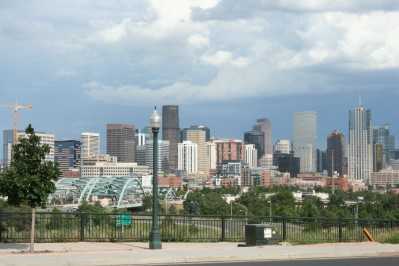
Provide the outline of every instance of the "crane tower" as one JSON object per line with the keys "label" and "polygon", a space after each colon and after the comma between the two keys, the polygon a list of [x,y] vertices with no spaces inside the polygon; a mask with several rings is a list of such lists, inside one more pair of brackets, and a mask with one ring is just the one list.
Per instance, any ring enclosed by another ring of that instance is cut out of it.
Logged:
{"label": "crane tower", "polygon": [[22,106],[18,105],[18,101],[17,98],[14,105],[0,105],[0,108],[13,108],[14,110],[14,144],[17,144],[18,140],[17,136],[18,126],[18,109],[22,108],[25,109],[31,109],[34,107],[32,106]]}

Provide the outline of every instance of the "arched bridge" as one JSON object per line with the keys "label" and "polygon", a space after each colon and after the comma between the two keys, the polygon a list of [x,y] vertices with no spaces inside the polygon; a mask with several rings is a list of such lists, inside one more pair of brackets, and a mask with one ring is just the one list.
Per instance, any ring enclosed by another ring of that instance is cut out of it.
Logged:
{"label": "arched bridge", "polygon": [[63,178],[56,182],[56,192],[49,196],[49,203],[61,204],[64,205],[66,204],[79,205],[85,201],[91,203],[98,201],[104,206],[120,208],[124,208],[141,207],[144,195],[144,191],[138,178],[124,177],[104,177],[102,178]]}

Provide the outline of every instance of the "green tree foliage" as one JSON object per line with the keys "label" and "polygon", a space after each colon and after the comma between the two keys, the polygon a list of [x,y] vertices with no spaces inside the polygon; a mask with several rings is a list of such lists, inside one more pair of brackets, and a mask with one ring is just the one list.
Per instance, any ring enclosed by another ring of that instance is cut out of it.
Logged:
{"label": "green tree foliage", "polygon": [[142,211],[145,212],[152,212],[152,195],[147,195],[143,197],[142,202]]}
{"label": "green tree foliage", "polygon": [[101,224],[108,223],[110,222],[110,216],[103,214],[106,213],[106,209],[101,205],[99,201],[97,201],[93,204],[89,204],[88,202],[84,201],[78,208],[75,212],[79,212],[83,213],[85,219],[85,223],[91,227],[93,226],[97,226]]}
{"label": "green tree foliage", "polygon": [[171,214],[176,214],[178,213],[177,209],[176,204],[171,204],[169,208],[168,206],[168,213]]}
{"label": "green tree foliage", "polygon": [[33,128],[30,124],[25,130],[26,138],[20,138],[19,143],[13,146],[13,156],[11,162],[11,169],[0,174],[1,187],[0,190],[1,195],[6,196],[9,205],[20,206],[24,204],[33,208],[40,207],[45,208],[48,195],[55,192],[55,182],[61,173],[53,162],[43,160],[50,151],[50,146],[46,144],[42,145],[40,142],[40,137],[36,136]]}
{"label": "green tree foliage", "polygon": [[292,192],[288,191],[282,191],[272,196],[273,206],[273,211],[274,215],[283,216],[289,216],[294,217],[298,216],[297,212],[296,211],[296,202]]}
{"label": "green tree foliage", "polygon": [[314,197],[305,197],[302,202],[301,207],[298,212],[300,217],[321,217],[324,211],[324,205],[320,198]]}
{"label": "green tree foliage", "polygon": [[7,197],[8,204],[14,206],[28,205],[32,211],[32,219],[30,251],[34,251],[34,245],[35,212],[37,207],[45,208],[48,196],[56,190],[54,181],[57,180],[61,173],[53,162],[45,161],[45,155],[50,152],[50,146],[45,144],[40,144],[40,137],[36,136],[33,127],[29,124],[25,131],[26,137],[19,139],[19,143],[13,145],[13,154],[11,162],[11,168],[7,171],[0,173],[0,195]]}
{"label": "green tree foliage", "polygon": [[189,193],[186,200],[183,205],[184,209],[184,213],[198,215],[230,215],[230,206],[223,197],[223,194],[220,193],[220,191],[213,190],[206,188],[207,189],[193,191],[193,193]]}
{"label": "green tree foliage", "polygon": [[[250,188],[248,192],[241,195],[241,197],[236,200],[236,202],[248,208],[248,214],[261,215],[265,216],[270,214],[269,213],[269,209],[268,198],[267,198],[263,188],[259,187],[252,187],[254,188]],[[233,208],[233,214],[238,214],[235,212],[236,208]]]}
{"label": "green tree foliage", "polygon": [[103,213],[105,212],[105,208],[101,205],[99,201],[97,201],[93,204],[89,204],[87,201],[83,201],[83,203],[77,208],[76,212],[90,212],[99,213]]}

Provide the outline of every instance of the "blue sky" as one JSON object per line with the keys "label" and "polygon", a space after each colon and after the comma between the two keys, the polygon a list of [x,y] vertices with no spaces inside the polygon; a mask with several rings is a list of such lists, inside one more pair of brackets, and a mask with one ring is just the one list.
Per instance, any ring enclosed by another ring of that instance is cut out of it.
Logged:
{"label": "blue sky", "polygon": [[[128,123],[140,128],[146,126],[154,105],[178,104],[180,108],[180,124],[181,128],[200,124],[209,126],[213,137],[243,138],[243,133],[251,129],[257,118],[267,117],[272,120],[272,140],[292,138],[292,113],[298,111],[316,111],[318,115],[318,142],[320,148],[325,149],[327,135],[336,129],[348,135],[348,111],[356,106],[361,95],[363,106],[372,109],[372,125],[391,124],[392,133],[399,139],[399,126],[397,106],[399,95],[399,2],[395,0],[365,1],[343,0],[309,0],[293,1],[283,0],[247,1],[225,0],[154,0],[150,1],[74,0],[0,1],[0,104],[13,104],[16,98],[21,105],[34,105],[34,110],[19,110],[19,128],[24,129],[30,122],[37,131],[55,134],[56,138],[79,138],[82,131],[99,132],[102,138],[102,151],[105,152],[105,129],[107,123]],[[13,129],[13,113],[11,109],[0,108],[0,130],[9,129]]]}

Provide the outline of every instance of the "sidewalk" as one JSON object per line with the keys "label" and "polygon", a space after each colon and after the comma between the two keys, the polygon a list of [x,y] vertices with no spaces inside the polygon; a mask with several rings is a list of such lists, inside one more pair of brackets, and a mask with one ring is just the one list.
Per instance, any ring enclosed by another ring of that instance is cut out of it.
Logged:
{"label": "sidewalk", "polygon": [[278,245],[241,247],[237,245],[242,243],[225,242],[211,243],[162,243],[162,249],[150,251],[148,243],[125,242],[121,243],[99,242],[76,242],[74,243],[35,243],[35,253],[29,253],[29,244],[14,244],[0,243],[0,265],[39,265],[43,266],[50,265],[54,266],[101,265],[137,265],[160,264],[178,264],[204,262],[251,261],[312,259],[319,258],[332,258],[336,259],[341,258],[391,256],[399,256],[399,245],[383,244],[372,242],[350,243],[341,243],[310,245]]}

